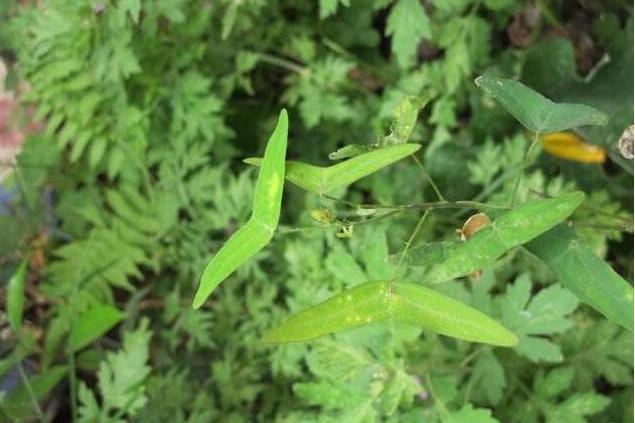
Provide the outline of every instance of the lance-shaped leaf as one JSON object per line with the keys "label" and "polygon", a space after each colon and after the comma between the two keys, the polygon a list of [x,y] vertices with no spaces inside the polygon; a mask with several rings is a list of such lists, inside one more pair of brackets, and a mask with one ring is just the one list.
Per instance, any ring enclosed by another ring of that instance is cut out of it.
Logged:
{"label": "lance-shaped leaf", "polygon": [[276,127],[267,144],[256,186],[251,216],[247,223],[237,230],[221,248],[208,264],[202,276],[201,281],[193,302],[193,308],[200,308],[205,301],[217,286],[243,263],[257,253],[269,243],[278,225],[280,215],[285,172],[285,161],[288,133],[288,119],[286,110],[282,110]]}
{"label": "lance-shaped leaf", "polygon": [[547,264],[556,276],[560,283],[577,295],[579,299],[592,307],[614,322],[632,331],[634,310],[633,301],[633,287],[621,277],[605,262],[595,255],[592,249],[577,237],[572,229],[564,225],[560,225],[525,245],[527,249]]}
{"label": "lance-shaped leaf", "polygon": [[476,85],[494,97],[502,107],[515,117],[518,121],[531,131],[537,133],[556,132],[581,126],[596,125],[605,125],[608,121],[608,115],[592,107],[580,104],[562,103],[555,103],[537,92],[517,81],[489,76],[479,76],[475,81]]}
{"label": "lance-shaped leaf", "polygon": [[503,346],[514,346],[518,340],[514,334],[486,315],[458,301],[423,286],[407,283],[396,283],[385,281],[376,281],[362,284],[333,297],[326,301],[290,317],[279,326],[265,333],[264,342],[279,343],[309,340],[327,334],[392,318],[396,320],[425,328],[434,332],[465,340]]}
{"label": "lance-shaped leaf", "polygon": [[[529,201],[507,212],[465,241],[446,242],[442,244],[441,248],[435,248],[433,253],[429,255],[423,265],[430,265],[430,258],[435,259],[426,276],[426,283],[437,283],[442,282],[469,274],[474,271],[487,267],[511,248],[525,243],[552,228],[567,218],[584,201],[584,194],[580,192],[573,192],[555,198]],[[417,266],[416,261],[412,256],[409,260],[410,265]]]}
{"label": "lance-shaped leaf", "polygon": [[74,352],[83,348],[101,337],[111,329],[125,317],[124,313],[114,307],[107,305],[97,304],[92,306],[83,313],[73,322],[68,340],[68,348],[69,352]]}
{"label": "lance-shaped leaf", "polygon": [[[375,150],[356,156],[332,166],[322,167],[295,161],[287,161],[286,166],[286,179],[297,186],[310,192],[321,195],[342,187],[346,186],[404,158],[418,151],[422,147],[418,144],[402,144]],[[263,160],[259,158],[248,158],[243,161],[251,165],[260,166]]]}
{"label": "lance-shaped leaf", "polygon": [[28,259],[24,259],[18,268],[11,277],[8,282],[6,304],[9,323],[11,327],[16,333],[20,332],[22,321],[24,302],[24,297]]}

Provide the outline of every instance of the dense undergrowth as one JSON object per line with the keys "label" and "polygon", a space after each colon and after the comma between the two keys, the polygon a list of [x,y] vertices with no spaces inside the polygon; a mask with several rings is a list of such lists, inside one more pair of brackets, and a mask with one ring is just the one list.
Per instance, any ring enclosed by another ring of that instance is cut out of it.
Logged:
{"label": "dense undergrowth", "polygon": [[[582,189],[587,199],[570,219],[579,239],[631,284],[633,279],[632,214],[632,162],[620,135],[633,121],[633,28],[631,3],[618,1],[404,0],[237,1],[151,0],[54,0],[31,2],[4,0],[0,6],[0,51],[9,71],[3,87],[18,99],[9,124],[24,131],[25,141],[16,160],[0,163],[9,170],[0,190],[0,278],[4,301],[11,299],[10,278],[25,260],[24,312],[16,323],[16,305],[0,312],[0,418],[8,421],[155,422],[438,422],[444,423],[633,421],[633,334],[588,306],[561,284],[556,274],[526,248],[516,247],[477,274],[434,285],[434,289],[484,312],[514,332],[521,342],[509,349],[452,339],[412,325],[380,322],[306,342],[273,346],[262,342],[263,333],[289,316],[358,284],[391,278],[398,269],[409,281],[425,284],[427,272],[416,265],[416,254],[430,242],[457,239],[456,231],[479,205],[509,205]],[[290,112],[287,158],[320,165],[333,164],[328,155],[349,144],[375,145],[407,140],[422,145],[417,154],[327,195],[315,195],[286,183],[280,224],[269,246],[220,285],[202,309],[190,307],[202,270],[224,241],[249,218],[258,170],[241,162],[245,157],[261,155],[282,106]],[[575,128],[576,134],[600,149],[571,144],[563,149],[539,141],[473,82],[481,74],[519,80],[555,101],[591,105],[610,116],[606,125]],[[454,208],[409,205],[471,200]]]}

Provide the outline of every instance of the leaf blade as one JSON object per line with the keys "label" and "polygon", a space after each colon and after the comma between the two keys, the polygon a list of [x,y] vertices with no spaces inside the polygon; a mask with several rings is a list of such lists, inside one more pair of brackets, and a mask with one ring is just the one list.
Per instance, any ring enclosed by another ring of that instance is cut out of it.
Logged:
{"label": "leaf blade", "polygon": [[69,352],[74,352],[83,348],[98,339],[111,329],[125,317],[125,314],[116,308],[106,305],[98,304],[93,306],[80,315],[71,328],[67,344]]}
{"label": "leaf blade", "polygon": [[604,125],[608,122],[608,117],[605,113],[587,105],[568,103],[556,103],[521,83],[513,80],[482,75],[475,79],[475,84],[496,99],[498,103],[530,131],[538,133],[557,132],[581,126]]}
{"label": "leaf blade", "polygon": [[464,242],[457,241],[444,247],[442,251],[443,259],[431,267],[426,279],[427,283],[438,283],[466,275],[474,271],[486,267],[510,249],[527,242],[550,229],[568,217],[584,201],[584,194],[580,192],[574,192],[548,199],[529,201],[507,212]]}
{"label": "leaf blade", "polygon": [[9,323],[15,333],[19,333],[21,328],[24,304],[24,297],[26,278],[26,272],[28,264],[28,259],[24,259],[8,281],[6,304]]}
{"label": "leaf blade", "polygon": [[542,235],[526,245],[527,249],[547,264],[557,277],[560,283],[573,292],[579,299],[598,311],[610,320],[633,332],[633,288],[605,262],[596,256],[594,252],[577,237],[572,229],[561,225]]}

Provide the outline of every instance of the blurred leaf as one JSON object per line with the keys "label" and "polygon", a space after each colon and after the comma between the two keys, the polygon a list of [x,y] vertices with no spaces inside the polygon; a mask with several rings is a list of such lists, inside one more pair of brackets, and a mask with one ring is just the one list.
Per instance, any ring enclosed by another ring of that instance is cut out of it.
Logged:
{"label": "blurred leaf", "polygon": [[520,340],[515,349],[519,354],[535,362],[543,361],[552,362],[562,361],[563,357],[560,348],[546,338],[536,337],[561,333],[572,327],[573,323],[568,317],[576,308],[578,304],[577,298],[573,294],[557,285],[553,285],[543,289],[532,298],[531,293],[532,285],[528,274],[519,276],[513,284],[508,286],[504,295],[498,298],[503,323],[517,334]]}
{"label": "blurred leaf", "polygon": [[391,48],[397,59],[399,66],[405,68],[413,63],[418,45],[422,37],[431,38],[430,23],[426,13],[421,3],[417,0],[397,0],[391,10],[387,20],[386,35],[392,36],[392,41]]}
{"label": "blurred leaf", "polygon": [[101,337],[110,330],[124,318],[125,314],[113,307],[107,305],[95,304],[82,313],[72,325],[67,344],[69,352],[75,352],[83,348]]}
{"label": "blurred leaf", "polygon": [[7,287],[6,307],[9,323],[11,327],[16,334],[19,334],[21,329],[25,296],[25,288],[27,272],[27,268],[29,260],[25,258],[9,279]]}

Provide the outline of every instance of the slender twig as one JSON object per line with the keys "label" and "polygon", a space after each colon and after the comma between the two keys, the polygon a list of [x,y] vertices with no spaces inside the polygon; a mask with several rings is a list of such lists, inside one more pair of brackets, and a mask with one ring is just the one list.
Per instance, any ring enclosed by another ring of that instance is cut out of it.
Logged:
{"label": "slender twig", "polygon": [[287,59],[265,53],[258,53],[259,59],[263,62],[278,66],[299,74],[304,74],[309,71],[304,67]]}
{"label": "slender twig", "polygon": [[419,168],[422,173],[424,177],[427,181],[432,187],[439,200],[444,201],[445,201],[445,197],[443,196],[435,182],[434,182],[432,178],[418,158],[413,154],[411,156]]}
{"label": "slender twig", "polygon": [[70,351],[69,354],[69,373],[68,373],[70,392],[71,414],[71,418],[73,422],[77,421],[78,416],[77,395],[77,383],[76,366],[75,361],[74,352]]}
{"label": "slender twig", "polygon": [[421,228],[428,216],[430,210],[428,209],[422,215],[406,243],[401,253],[399,261],[394,273],[396,273],[400,269],[411,246],[414,240],[418,234]]}
{"label": "slender twig", "polygon": [[18,369],[20,376],[29,396],[29,397],[33,404],[33,406],[38,418],[42,422],[46,422],[45,417],[37,399],[37,397],[29,380],[25,372],[20,359],[19,356],[16,356],[16,365]]}
{"label": "slender twig", "polygon": [[524,156],[522,165],[518,171],[514,187],[511,194],[509,199],[509,203],[510,207],[515,205],[516,198],[517,194],[524,172],[527,168],[529,164],[529,160],[532,152],[534,148],[537,144],[539,140],[539,134],[540,133],[536,132],[530,145],[526,151]]}

